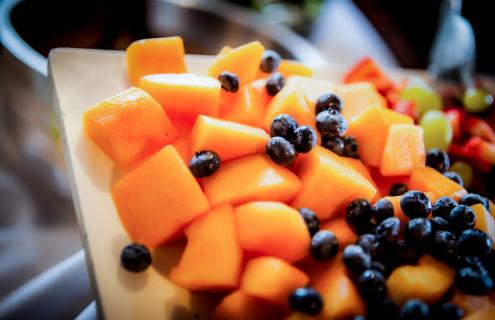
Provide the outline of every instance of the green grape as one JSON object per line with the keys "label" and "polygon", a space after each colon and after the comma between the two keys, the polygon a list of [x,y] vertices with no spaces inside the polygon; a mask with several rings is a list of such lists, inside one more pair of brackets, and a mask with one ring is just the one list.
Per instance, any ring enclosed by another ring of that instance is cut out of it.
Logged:
{"label": "green grape", "polygon": [[441,111],[437,110],[428,110],[421,118],[419,124],[423,128],[424,134],[424,141],[426,149],[437,148],[444,151],[448,151],[451,141],[452,141],[453,133],[451,125],[445,114]]}
{"label": "green grape", "polygon": [[412,84],[404,89],[401,94],[401,99],[406,100],[410,100],[414,101],[416,106],[416,110],[419,112],[420,116],[426,112],[430,110],[441,110],[443,107],[442,99],[433,89],[424,83],[418,84]]}
{"label": "green grape", "polygon": [[472,181],[473,175],[473,169],[468,163],[461,161],[455,161],[451,166],[450,171],[453,171],[459,174],[462,178],[464,183],[464,187],[467,188],[469,187]]}
{"label": "green grape", "polygon": [[464,107],[466,111],[474,113],[484,111],[490,107],[493,103],[494,99],[492,95],[488,91],[484,89],[468,88],[465,92],[463,98]]}

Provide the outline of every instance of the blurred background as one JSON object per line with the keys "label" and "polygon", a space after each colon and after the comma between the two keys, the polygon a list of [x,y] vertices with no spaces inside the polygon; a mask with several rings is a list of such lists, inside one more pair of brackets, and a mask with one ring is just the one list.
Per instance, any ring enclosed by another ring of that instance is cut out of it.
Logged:
{"label": "blurred background", "polygon": [[[20,306],[30,303],[53,318],[73,318],[93,299],[89,286],[83,254],[79,253],[81,245],[62,153],[60,138],[51,101],[51,93],[46,76],[46,58],[51,48],[66,47],[124,49],[134,40],[149,37],[180,35],[185,39],[187,53],[214,54],[225,44],[234,46],[256,39],[288,58],[294,58],[313,66],[329,63],[346,68],[365,56],[370,56],[383,67],[428,68],[431,49],[446,2],[462,4],[462,1],[421,0],[411,1],[377,0],[295,0],[289,1],[257,0],[206,1],[182,0],[118,1],[0,0],[0,133],[0,317],[21,317]],[[461,13],[472,25],[476,43],[476,72],[495,75],[495,49],[492,32],[493,1],[464,1]],[[54,309],[46,295],[46,289],[57,293],[62,302]],[[454,52],[459,49],[454,44],[450,50]]]}

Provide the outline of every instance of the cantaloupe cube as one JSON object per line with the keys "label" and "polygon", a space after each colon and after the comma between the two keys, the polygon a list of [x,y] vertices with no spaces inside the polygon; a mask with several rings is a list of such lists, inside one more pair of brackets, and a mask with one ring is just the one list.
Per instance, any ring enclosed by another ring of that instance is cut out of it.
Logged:
{"label": "cantaloupe cube", "polygon": [[139,88],[131,88],[99,103],[85,112],[83,118],[84,130],[95,143],[116,163],[120,165],[128,165],[133,164],[145,158],[176,138],[178,133],[165,112],[151,96]]}
{"label": "cantaloupe cube", "polygon": [[262,129],[233,122],[205,116],[199,116],[196,120],[194,127],[191,134],[191,152],[193,153],[205,150],[211,150],[216,152],[220,157],[221,161],[226,161],[253,154],[265,154],[266,144],[269,139],[269,135]]}
{"label": "cantaloupe cube", "polygon": [[286,309],[280,309],[273,305],[261,299],[256,298],[249,295],[240,290],[237,290],[226,296],[216,308],[212,316],[213,320],[254,320],[252,319],[261,320],[265,320],[282,319],[286,313]]}
{"label": "cantaloupe cube", "polygon": [[249,252],[254,254],[274,256],[285,260],[291,263],[301,260],[309,254],[310,236],[305,223],[302,217],[297,210],[279,202],[259,201],[255,201],[236,207],[234,216],[241,247]]}
{"label": "cantaloupe cube", "polygon": [[327,230],[333,232],[337,238],[339,243],[339,248],[342,249],[348,245],[355,244],[357,239],[357,235],[350,226],[347,222],[344,217],[339,217],[341,218],[332,219],[321,225],[320,230]]}
{"label": "cantaloupe cube", "polygon": [[347,120],[351,120],[360,114],[368,108],[373,106],[386,107],[386,100],[382,97],[371,83],[365,82],[358,83],[355,83],[336,86],[335,93],[344,101],[344,107],[342,113]]}
{"label": "cantaloupe cube", "polygon": [[190,290],[213,291],[227,291],[238,287],[240,279],[242,263],[242,251],[239,244],[233,216],[233,209],[231,205],[225,204],[214,209],[194,221],[185,231],[188,240],[186,248],[177,266],[173,268],[170,274],[170,278],[173,282],[182,287]]}
{"label": "cantaloupe cube", "polygon": [[191,133],[193,125],[191,122],[174,121],[174,125],[178,132],[178,135],[171,144],[176,148],[185,163],[188,164],[192,157],[191,151],[190,142]]}
{"label": "cantaloupe cube", "polygon": [[170,73],[168,74],[158,74],[148,75],[141,78],[141,88],[147,92],[158,101],[170,117],[174,120],[187,121],[194,122],[197,116],[201,114],[218,117],[220,98],[220,84],[218,80],[209,77],[188,73],[176,74]]}
{"label": "cantaloupe cube", "polygon": [[252,126],[260,127],[265,114],[265,108],[261,100],[262,98],[251,85],[245,85],[236,93],[228,93],[223,90],[221,95],[223,100],[221,103],[221,108],[219,117],[223,119],[232,121]]}
{"label": "cantaloupe cube", "polygon": [[198,183],[174,147],[169,145],[159,151],[136,168],[131,171],[115,184],[112,188],[112,194],[121,221],[132,240],[150,247],[155,247],[164,243],[180,234],[188,223],[208,210],[209,204]]}
{"label": "cantaloupe cube", "polygon": [[476,221],[475,228],[484,232],[489,235],[492,240],[495,241],[495,220],[487,209],[481,204],[476,204],[471,207],[474,212],[476,216]]}
{"label": "cantaloupe cube", "polygon": [[377,192],[374,199],[378,199],[382,196],[380,191],[372,176],[371,175],[370,169],[359,159],[352,158],[348,157],[341,157],[339,158],[342,162],[346,163],[352,168],[358,172],[365,178],[370,182],[377,191]]}
{"label": "cantaloupe cube", "polygon": [[461,186],[429,166],[412,171],[408,185],[409,190],[416,190],[433,193],[438,198],[444,196],[451,197],[457,201],[468,192]]}
{"label": "cantaloupe cube", "polygon": [[310,111],[314,114],[315,110],[315,104],[317,100],[321,95],[329,93],[334,93],[336,90],[336,85],[332,82],[305,76],[290,76],[287,80],[286,86],[290,87],[294,87],[301,91],[307,100],[309,107]]}
{"label": "cantaloupe cube", "polygon": [[126,62],[129,79],[132,85],[139,86],[141,77],[145,75],[160,73],[180,73],[187,72],[185,60],[184,45],[181,37],[165,37],[163,38],[153,38],[135,41],[126,49]]}
{"label": "cantaloupe cube", "polygon": [[287,60],[283,59],[280,63],[277,71],[281,73],[285,78],[287,78],[291,76],[299,76],[312,77],[313,75],[313,70],[309,67],[299,62],[291,60]]}

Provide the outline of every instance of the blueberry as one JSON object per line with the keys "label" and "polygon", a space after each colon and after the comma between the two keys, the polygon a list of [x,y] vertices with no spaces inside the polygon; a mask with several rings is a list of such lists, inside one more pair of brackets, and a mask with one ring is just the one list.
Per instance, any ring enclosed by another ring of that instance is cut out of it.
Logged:
{"label": "blueberry", "polygon": [[401,183],[395,183],[390,187],[389,194],[391,196],[400,196],[407,192],[408,190],[407,186],[405,184]]}
{"label": "blueberry", "polygon": [[386,298],[380,301],[374,302],[368,305],[368,318],[371,320],[394,320],[398,319],[399,315],[399,308],[390,298]]}
{"label": "blueberry", "polygon": [[458,242],[459,250],[459,254],[466,256],[475,256],[482,257],[486,256],[490,254],[493,243],[492,239],[484,232],[476,229],[466,229],[460,234]]}
{"label": "blueberry", "polygon": [[218,81],[219,79],[222,88],[228,92],[232,92],[233,93],[238,91],[239,87],[239,80],[238,76],[233,73],[227,71],[223,71],[218,77]]}
{"label": "blueberry", "polygon": [[425,218],[416,218],[408,221],[404,230],[404,239],[408,244],[419,245],[423,246],[428,245],[430,240],[432,236],[432,226],[429,220]]}
{"label": "blueberry", "polygon": [[465,293],[472,295],[486,295],[492,290],[494,285],[493,281],[489,275],[475,268],[471,267],[465,267],[457,270],[456,275],[455,282],[458,288]]}
{"label": "blueberry", "polygon": [[315,113],[318,114],[323,111],[330,109],[333,109],[339,112],[341,112],[343,107],[343,101],[336,95],[332,93],[328,93],[320,96],[318,98],[316,102],[315,109]]}
{"label": "blueberry", "polygon": [[313,258],[318,261],[323,261],[328,260],[333,257],[338,253],[339,248],[339,244],[337,238],[333,232],[325,230],[320,230],[312,237],[311,242],[310,251]]}
{"label": "blueberry", "polygon": [[385,265],[378,261],[372,261],[371,267],[370,268],[371,270],[375,270],[381,272],[383,274],[385,274],[387,270],[386,269]]}
{"label": "blueberry", "polygon": [[424,302],[420,300],[415,299],[411,299],[406,302],[401,309],[400,314],[400,320],[427,320],[429,316],[429,309],[428,305]]}
{"label": "blueberry", "polygon": [[344,142],[342,138],[337,136],[334,136],[330,137],[322,137],[322,139],[321,146],[333,152],[339,156],[343,156],[345,151],[345,146]]}
{"label": "blueberry", "polygon": [[275,96],[285,85],[285,79],[281,73],[277,72],[275,72],[270,75],[267,80],[266,85],[266,89],[267,93],[271,96]]}
{"label": "blueberry", "polygon": [[458,205],[450,212],[449,219],[449,223],[455,232],[461,232],[466,229],[473,228],[476,222],[476,216],[472,209],[468,206],[464,205]]}
{"label": "blueberry", "polygon": [[309,232],[311,236],[312,236],[320,230],[320,221],[318,217],[313,211],[308,208],[299,208],[299,211],[305,222]]}
{"label": "blueberry", "polygon": [[151,254],[147,247],[143,245],[134,243],[128,245],[122,250],[121,255],[121,263],[122,267],[128,271],[136,273],[142,272],[146,270],[150,266],[152,262]]}
{"label": "blueberry", "polygon": [[365,271],[357,278],[356,283],[360,293],[363,298],[368,302],[374,302],[383,300],[387,295],[387,288],[385,278],[382,273],[376,270],[369,269]]}
{"label": "blueberry", "polygon": [[306,153],[310,151],[316,145],[317,141],[317,136],[315,131],[310,126],[304,125],[299,127],[295,130],[294,135],[293,144],[296,151],[300,153]]}
{"label": "blueberry", "polygon": [[265,50],[262,56],[262,61],[261,59],[260,67],[261,71],[265,72],[266,73],[271,73],[278,69],[281,59],[280,55],[275,51],[271,50]]}
{"label": "blueberry", "polygon": [[317,129],[323,137],[340,136],[344,134],[347,129],[347,122],[343,116],[334,109],[329,109],[319,113],[316,117],[316,127]]}
{"label": "blueberry", "polygon": [[398,239],[400,231],[400,220],[395,217],[390,217],[381,222],[376,228],[375,235],[379,243],[388,246],[395,245]]}
{"label": "blueberry", "polygon": [[376,222],[379,223],[386,219],[395,215],[394,210],[393,204],[387,199],[386,198],[382,198],[377,201],[374,206],[374,210],[376,215]]}
{"label": "blueberry", "polygon": [[412,219],[415,218],[424,218],[428,216],[432,208],[431,202],[427,196],[423,192],[417,191],[409,191],[401,196],[400,201],[400,205],[403,212],[406,216]]}
{"label": "blueberry", "polygon": [[315,315],[319,314],[323,306],[323,301],[320,295],[315,288],[308,287],[299,288],[292,292],[289,297],[289,304],[292,310],[311,315]]}
{"label": "blueberry", "polygon": [[376,238],[373,234],[363,234],[357,239],[356,244],[357,245],[363,248],[363,250],[373,256],[374,255],[376,254],[379,244]]}
{"label": "blueberry", "polygon": [[358,150],[358,145],[357,141],[354,137],[348,136],[347,136],[343,138],[343,139],[345,147],[344,152],[344,156],[347,157],[359,159]]}
{"label": "blueberry", "polygon": [[352,320],[366,320],[366,317],[362,315],[357,315],[353,317]]}
{"label": "blueberry", "polygon": [[433,232],[439,231],[442,230],[449,230],[450,227],[447,221],[444,218],[437,216],[436,217],[432,217],[430,220],[430,224],[431,222]]}
{"label": "blueberry", "polygon": [[361,246],[355,245],[348,245],[343,252],[343,261],[348,270],[355,274],[358,274],[370,268],[371,266],[371,257],[369,253],[365,252]]}
{"label": "blueberry", "polygon": [[488,199],[485,197],[483,197],[478,194],[472,193],[468,193],[470,194],[465,195],[459,200],[459,204],[470,206],[477,204],[483,204],[486,209],[490,211],[490,207]]}
{"label": "blueberry", "polygon": [[452,232],[448,231],[441,230],[434,233],[431,250],[436,257],[448,262],[452,262],[455,258],[457,254],[457,245],[456,236]]}
{"label": "blueberry", "polygon": [[449,219],[450,213],[454,207],[455,208],[458,205],[456,201],[451,198],[447,197],[439,197],[435,202],[432,208],[432,216],[435,217],[440,217],[448,221]]}
{"label": "blueberry", "polygon": [[220,158],[218,154],[213,151],[206,150],[204,151],[196,152],[192,158],[189,163],[189,168],[192,174],[197,178],[201,178],[213,175],[220,167]]}
{"label": "blueberry", "polygon": [[448,154],[445,152],[436,148],[432,148],[427,151],[426,161],[426,165],[440,172],[441,173],[443,173],[449,170],[450,166],[450,160]]}
{"label": "blueberry", "polygon": [[268,141],[266,145],[266,152],[273,161],[278,164],[284,166],[292,164],[296,158],[296,152],[294,146],[284,138],[280,137],[271,137]]}
{"label": "blueberry", "polygon": [[276,136],[284,138],[290,142],[294,139],[296,129],[298,128],[298,124],[290,115],[286,114],[280,114],[273,119],[270,129],[270,133],[271,137],[276,137]]}
{"label": "blueberry", "polygon": [[354,200],[350,203],[346,209],[346,220],[351,226],[355,227],[358,234],[366,233],[370,231],[371,227],[371,220],[373,216],[373,209],[371,205],[368,200],[359,198]]}
{"label": "blueberry", "polygon": [[398,240],[395,248],[391,248],[393,250],[395,265],[416,265],[422,253],[422,251],[419,246],[412,244],[407,243],[403,240]]}
{"label": "blueberry", "polygon": [[436,305],[430,310],[431,314],[430,318],[432,319],[453,320],[459,320],[463,318],[464,316],[464,312],[461,308],[456,305],[455,304],[446,302],[438,305]]}
{"label": "blueberry", "polygon": [[464,183],[462,178],[457,172],[450,171],[443,173],[445,177],[446,177],[455,182],[461,186],[464,186]]}

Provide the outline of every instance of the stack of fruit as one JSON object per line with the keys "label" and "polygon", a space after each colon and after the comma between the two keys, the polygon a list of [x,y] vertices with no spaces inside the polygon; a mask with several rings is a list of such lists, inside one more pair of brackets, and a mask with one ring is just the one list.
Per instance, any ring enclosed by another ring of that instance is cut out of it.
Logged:
{"label": "stack of fruit", "polygon": [[131,272],[144,272],[153,262],[152,250],[186,237],[187,244],[178,263],[167,276],[177,285],[190,290],[224,294],[210,317],[218,319],[423,319],[431,318],[494,317],[495,306],[488,295],[494,288],[495,254],[492,247],[495,236],[495,206],[485,197],[467,192],[458,176],[447,173],[450,157],[440,149],[425,150],[422,127],[414,124],[414,117],[391,110],[382,94],[392,98],[398,89],[376,69],[361,73],[370,77],[370,82],[336,84],[311,78],[311,69],[282,58],[256,41],[236,48],[224,47],[209,66],[208,75],[187,74],[182,39],[174,37],[136,41],[127,50],[127,69],[133,87],[90,108],[84,113],[84,131],[126,174],[110,188],[121,221],[133,243],[122,249],[121,266]]}

